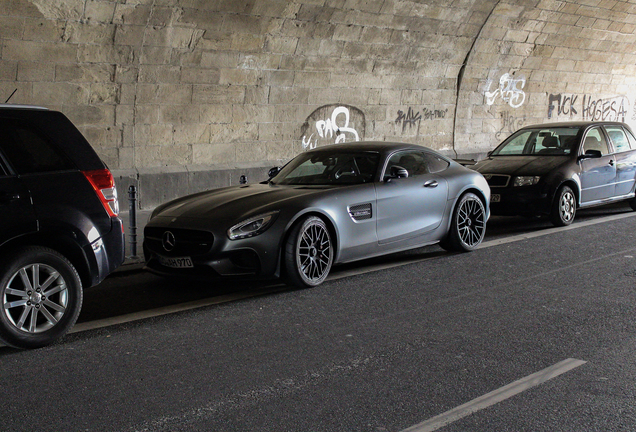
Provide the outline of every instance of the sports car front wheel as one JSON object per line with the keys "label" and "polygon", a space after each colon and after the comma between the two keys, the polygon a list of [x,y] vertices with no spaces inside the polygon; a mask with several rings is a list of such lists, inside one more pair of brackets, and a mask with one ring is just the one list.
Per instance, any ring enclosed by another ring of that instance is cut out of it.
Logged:
{"label": "sports car front wheel", "polygon": [[474,250],[481,243],[485,235],[486,225],[486,214],[484,204],[475,193],[466,193],[460,197],[453,213],[449,232],[446,238],[439,243],[445,250],[462,252]]}
{"label": "sports car front wheel", "polygon": [[317,286],[325,280],[331,268],[333,261],[334,250],[329,231],[324,221],[317,216],[309,216],[294,226],[285,245],[285,265],[287,277],[292,285],[303,287]]}

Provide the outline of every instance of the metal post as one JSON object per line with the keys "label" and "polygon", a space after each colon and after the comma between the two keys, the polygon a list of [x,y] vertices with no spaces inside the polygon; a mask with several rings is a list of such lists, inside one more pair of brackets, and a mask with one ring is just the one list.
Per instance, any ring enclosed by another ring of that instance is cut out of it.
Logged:
{"label": "metal post", "polygon": [[134,185],[130,185],[128,190],[129,202],[129,230],[130,238],[131,254],[131,258],[137,258],[137,219],[136,215],[137,189]]}

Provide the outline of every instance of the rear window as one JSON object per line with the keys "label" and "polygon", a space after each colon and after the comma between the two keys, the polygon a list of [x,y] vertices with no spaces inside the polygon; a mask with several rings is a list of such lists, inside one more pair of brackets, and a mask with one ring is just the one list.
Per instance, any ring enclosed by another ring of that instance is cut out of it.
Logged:
{"label": "rear window", "polygon": [[27,174],[74,169],[72,162],[41,132],[22,121],[2,119],[0,123],[0,149],[8,162],[18,174]]}

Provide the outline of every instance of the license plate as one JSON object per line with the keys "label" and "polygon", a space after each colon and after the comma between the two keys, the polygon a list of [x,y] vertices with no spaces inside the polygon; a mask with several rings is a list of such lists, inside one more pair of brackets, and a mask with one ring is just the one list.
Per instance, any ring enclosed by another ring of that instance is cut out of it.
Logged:
{"label": "license plate", "polygon": [[194,268],[192,261],[190,257],[180,257],[170,258],[161,256],[157,256],[159,263],[163,266],[173,268]]}
{"label": "license plate", "polygon": [[501,201],[501,198],[500,194],[491,194],[491,197],[490,202],[492,202],[497,203]]}

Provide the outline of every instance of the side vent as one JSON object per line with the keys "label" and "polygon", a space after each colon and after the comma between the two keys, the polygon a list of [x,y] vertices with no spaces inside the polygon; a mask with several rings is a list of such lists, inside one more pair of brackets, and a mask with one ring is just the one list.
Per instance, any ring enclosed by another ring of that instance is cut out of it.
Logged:
{"label": "side vent", "polygon": [[360,221],[367,220],[372,218],[372,206],[370,202],[366,204],[362,204],[349,207],[349,213],[352,219],[357,222]]}

